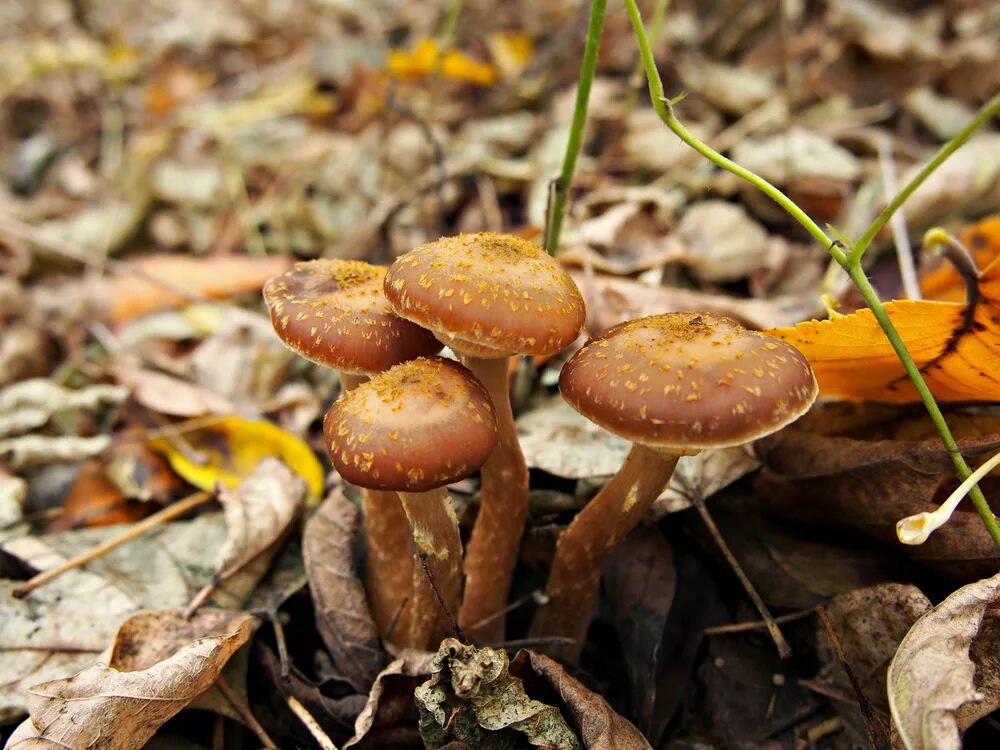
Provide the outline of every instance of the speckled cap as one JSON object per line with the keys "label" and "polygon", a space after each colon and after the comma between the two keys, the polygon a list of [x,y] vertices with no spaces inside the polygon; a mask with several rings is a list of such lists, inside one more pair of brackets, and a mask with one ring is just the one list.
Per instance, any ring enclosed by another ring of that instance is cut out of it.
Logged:
{"label": "speckled cap", "polygon": [[328,452],[337,470],[347,482],[371,489],[416,492],[437,488],[466,477],[484,464],[497,442],[497,431],[493,407],[485,388],[464,366],[448,359],[435,357],[418,359],[395,366],[362,384],[333,404],[324,421],[324,431]]}
{"label": "speckled cap", "polygon": [[390,267],[385,284],[385,294],[399,315],[433,331],[438,338],[459,352],[486,358],[496,358],[519,354],[549,355],[558,352],[574,341],[582,329],[585,316],[584,302],[574,282],[555,260],[535,244],[512,235],[477,233],[444,238],[420,246],[401,257]]}
{"label": "speckled cap", "polygon": [[619,324],[584,345],[561,370],[560,389],[565,400],[594,423],[633,441],[669,452],[683,453],[742,444],[772,433],[803,415],[817,397],[818,386],[806,358],[789,344],[746,329],[728,317],[709,313],[681,312],[648,317]]}
{"label": "speckled cap", "polygon": [[348,373],[373,374],[410,359],[436,353],[442,347],[430,332],[394,314],[382,291],[386,268],[352,260],[318,259],[297,263],[286,272],[267,281],[262,290],[276,334],[288,347],[309,360]]}

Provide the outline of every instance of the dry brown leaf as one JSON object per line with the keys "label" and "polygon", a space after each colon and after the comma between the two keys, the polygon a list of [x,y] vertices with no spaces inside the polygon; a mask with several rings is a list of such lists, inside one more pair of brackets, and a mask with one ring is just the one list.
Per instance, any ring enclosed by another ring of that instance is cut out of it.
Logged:
{"label": "dry brown leaf", "polygon": [[235,413],[237,409],[231,401],[205,388],[166,374],[129,364],[125,362],[121,362],[112,369],[117,380],[132,391],[133,398],[139,403],[153,411],[162,414],[181,417],[193,417],[208,414],[226,415]]}
{"label": "dry brown leaf", "polygon": [[385,662],[385,656],[374,621],[371,616],[364,588],[355,569],[356,549],[360,519],[359,510],[347,501],[338,487],[307,521],[303,539],[303,553],[311,591],[314,599],[318,629],[339,671],[360,692],[366,692]]}
{"label": "dry brown leaf", "polygon": [[[102,747],[111,750],[128,750],[142,747],[163,723],[212,686],[228,660],[250,637],[252,618],[248,615],[234,616],[221,634],[202,637],[175,649],[150,649],[143,656],[149,658],[171,651],[170,655],[142,670],[121,671],[109,665],[97,664],[70,678],[43,683],[30,688],[28,701],[31,718],[18,727],[6,746],[10,750]],[[137,667],[141,659],[131,662]]]}
{"label": "dry brown leaf", "polygon": [[[961,735],[975,721],[1000,707],[1000,684],[997,679],[995,655],[985,664],[975,654],[975,642],[984,638],[996,645],[995,614],[986,621],[988,612],[995,611],[1000,602],[1000,574],[962,587],[917,621],[904,638],[888,670],[888,696],[894,725],[904,746],[909,750],[957,750],[962,747]],[[981,628],[995,631],[983,634]]]}
{"label": "dry brown leaf", "polygon": [[285,536],[306,505],[307,483],[277,458],[267,458],[234,490],[222,490],[218,497],[223,506],[227,530],[226,540],[218,555],[215,572],[225,578],[213,595],[213,600],[218,606],[226,608],[239,608],[267,571]]}
{"label": "dry brown leaf", "polygon": [[345,750],[352,748],[359,750],[382,750],[389,747],[421,747],[421,741],[417,725],[418,715],[413,696],[414,689],[427,678],[434,654],[427,652],[404,651],[402,656],[389,664],[378,674],[369,693],[367,703],[355,721],[355,735],[345,746]]}

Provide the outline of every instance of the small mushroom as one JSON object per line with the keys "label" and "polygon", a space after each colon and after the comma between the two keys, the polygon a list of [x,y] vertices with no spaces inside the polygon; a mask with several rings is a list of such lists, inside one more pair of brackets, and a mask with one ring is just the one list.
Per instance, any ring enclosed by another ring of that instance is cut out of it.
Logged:
{"label": "small mushroom", "polygon": [[[270,312],[273,327],[281,340],[296,353],[314,362],[341,371],[342,390],[347,393],[371,375],[408,360],[438,352],[441,345],[429,332],[395,315],[382,292],[386,268],[352,260],[319,259],[297,263],[284,273],[272,278],[264,285],[263,294]],[[409,549],[409,525],[394,493],[367,491],[363,493],[366,553],[366,585],[374,619],[381,632],[385,632],[410,590],[412,574],[408,567],[409,556],[400,561],[400,551]]]}
{"label": "small mushroom", "polygon": [[[429,571],[445,606],[453,615],[460,599],[462,582],[462,548],[457,519],[446,486],[480,469],[493,450],[497,440],[496,418],[488,393],[471,372],[457,362],[437,357],[415,359],[374,376],[334,404],[325,417],[324,430],[328,452],[339,473],[348,481],[366,488],[397,491],[408,519],[416,551],[425,555]],[[450,623],[419,564],[413,572],[413,597],[409,638],[400,639],[413,648],[433,648],[448,632]]]}
{"label": "small mushroom", "polygon": [[386,275],[385,293],[397,314],[428,329],[455,352],[487,388],[495,406],[500,437],[497,449],[483,468],[480,510],[466,552],[466,590],[458,621],[471,636],[490,641],[502,641],[504,624],[502,617],[528,512],[528,473],[518,441],[509,398],[508,359],[517,354],[552,355],[574,342],[584,325],[584,303],[577,287],[556,261],[536,245],[513,235],[479,233],[443,238],[416,248],[395,261]]}
{"label": "small mushroom", "polygon": [[574,638],[575,645],[555,649],[558,656],[571,662],[578,659],[597,596],[602,565],[607,556],[637,524],[667,484],[680,456],[747,443],[779,430],[806,412],[817,396],[818,386],[806,358],[789,344],[746,329],[728,317],[709,313],[684,312],[647,317],[617,325],[587,343],[565,364],[560,377],[561,396],[580,413],[606,429],[634,442],[622,468],[570,523],[558,541],[547,587],[548,602],[539,609],[532,627],[532,636]]}

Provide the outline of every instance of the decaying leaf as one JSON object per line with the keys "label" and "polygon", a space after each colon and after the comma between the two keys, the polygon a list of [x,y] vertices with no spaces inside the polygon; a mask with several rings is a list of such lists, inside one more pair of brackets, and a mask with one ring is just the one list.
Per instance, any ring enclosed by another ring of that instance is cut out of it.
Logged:
{"label": "decaying leaf", "polygon": [[228,415],[236,411],[235,406],[227,399],[207,389],[166,374],[121,361],[113,368],[116,379],[131,390],[134,399],[139,403],[157,413],[181,417],[193,417],[208,414]]}
{"label": "decaying leaf", "polygon": [[418,714],[414,699],[414,691],[426,678],[429,673],[434,654],[424,652],[404,651],[402,656],[389,664],[378,675],[369,693],[367,703],[355,721],[355,736],[344,747],[359,750],[381,750],[388,747],[420,747],[421,740],[418,728]]}
{"label": "decaying leaf", "polygon": [[303,553],[316,610],[317,626],[338,671],[361,692],[365,692],[385,663],[385,654],[380,645],[378,632],[370,613],[363,585],[356,573],[355,564],[360,514],[357,508],[349,503],[338,487],[320,506],[307,522],[303,539]]}
{"label": "decaying leaf", "polygon": [[486,647],[480,649],[449,637],[443,641],[431,665],[431,677],[414,692],[420,714],[420,730],[426,747],[437,750],[456,740],[478,747],[483,745],[491,733],[513,731],[523,734],[531,745],[558,750],[576,750],[582,747],[579,739],[566,723],[557,708],[532,699],[525,693],[522,681],[509,674],[506,652]]}
{"label": "decaying leaf", "polygon": [[238,486],[265,458],[277,456],[306,482],[311,503],[316,501],[323,494],[324,472],[315,455],[305,442],[268,421],[248,420],[231,416],[198,422],[198,427],[184,432],[185,441],[193,450],[198,460],[189,453],[179,451],[174,443],[164,438],[153,439],[149,444],[152,449],[163,454],[177,473],[193,485],[206,491],[213,491],[217,483],[230,488]]}
{"label": "decaying leaf", "polygon": [[218,498],[223,506],[227,530],[225,543],[219,551],[215,567],[216,573],[224,579],[214,593],[213,599],[219,606],[238,608],[267,571],[284,538],[304,507],[306,491],[305,483],[277,458],[265,458],[235,490],[222,490]]}
{"label": "decaying leaf", "polygon": [[13,470],[23,470],[56,463],[74,462],[100,455],[111,445],[111,438],[105,435],[98,435],[90,437],[68,436],[51,436],[31,434],[0,440],[0,458]]}
{"label": "decaying leaf", "polygon": [[1000,602],[1000,574],[962,587],[917,621],[902,640],[889,668],[887,680],[889,703],[895,727],[906,750],[958,750],[962,746],[961,735],[975,721],[1000,707],[1000,675],[995,654],[987,653],[985,659],[975,652],[976,641],[981,639],[996,646],[996,610]]}
{"label": "decaying leaf", "polygon": [[[956,484],[953,463],[937,438],[922,441],[864,440],[818,435],[796,430],[787,430],[757,442],[754,447],[764,466],[757,480],[757,496],[785,517],[829,525],[832,519],[847,523],[914,557],[962,576],[995,569],[996,548],[975,512],[956,512],[950,521],[921,546],[901,546],[895,535],[896,520],[915,513],[935,509],[934,497],[939,488]],[[961,451],[969,460],[1000,448],[1000,434],[958,440]]]}
{"label": "decaying leaf", "polygon": [[[30,594],[26,599],[14,599],[11,593],[16,582],[1,582],[0,591],[3,604],[0,620],[0,674],[5,675],[0,690],[0,718],[9,719],[25,712],[26,688],[38,682],[66,677],[92,664],[97,655],[111,643],[122,621],[137,610],[184,606],[193,592],[208,582],[215,550],[224,542],[225,528],[221,514],[207,514],[189,522],[177,522],[116,549],[78,569],[71,570]],[[96,528],[38,537],[26,537],[5,543],[2,551],[37,571],[49,569],[119,533],[118,528]]]}
{"label": "decaying leaf", "polygon": [[19,382],[0,391],[0,437],[23,434],[44,426],[56,414],[78,412],[92,412],[102,408],[119,405],[128,397],[128,390],[121,387],[99,384],[75,390],[63,388],[46,379],[38,378]]}
{"label": "decaying leaf", "polygon": [[[884,306],[936,399],[940,401],[1000,401],[1000,276],[1000,258],[979,274],[979,298],[964,304],[918,300],[894,300]],[[863,399],[898,403],[918,401],[917,393],[871,312],[865,309],[846,316],[824,321],[806,321],[794,327],[768,332],[795,345],[810,361],[824,394],[859,400]],[[858,377],[857,364],[860,360],[865,363],[864,377]]]}
{"label": "decaying leaf", "polygon": [[746,278],[766,266],[767,232],[741,206],[718,200],[698,202],[687,208],[678,227],[678,232],[689,253],[689,263],[698,279],[709,282],[726,282]]}
{"label": "decaying leaf", "polygon": [[22,522],[24,500],[27,494],[27,483],[22,479],[7,472],[0,468],[0,544],[28,533],[28,526]]}
{"label": "decaying leaf", "polygon": [[22,724],[8,741],[7,749],[103,747],[113,750],[141,748],[163,723],[211,686],[228,660],[250,636],[252,617],[238,615],[227,621],[221,634],[201,637],[178,648],[149,649],[138,659],[128,660],[119,655],[122,666],[140,666],[146,659],[171,654],[145,668],[133,671],[121,670],[109,665],[97,664],[68,679],[51,681],[36,685],[29,690],[29,709],[31,718]]}

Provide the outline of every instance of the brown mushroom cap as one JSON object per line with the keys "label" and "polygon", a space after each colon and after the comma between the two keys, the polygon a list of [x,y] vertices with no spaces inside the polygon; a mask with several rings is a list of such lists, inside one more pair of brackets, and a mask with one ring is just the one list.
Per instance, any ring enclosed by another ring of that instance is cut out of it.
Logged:
{"label": "brown mushroom cap", "polygon": [[535,244],[515,236],[492,233],[477,233],[444,238],[419,246],[397,260],[390,268],[386,278],[385,294],[398,314],[431,330],[443,341],[463,352],[486,358],[496,358],[519,354],[553,354],[568,346],[582,330],[585,314],[584,302],[574,282],[555,260]]}
{"label": "brown mushroom cap", "polygon": [[352,260],[319,259],[300,262],[284,273],[269,280],[262,288],[274,329],[283,342],[292,350],[311,361],[349,373],[373,374],[419,356],[432,355],[441,349],[440,344],[430,332],[394,314],[382,291],[386,268]]}
{"label": "brown mushroom cap", "polygon": [[587,343],[563,368],[560,379],[561,394],[574,408],[607,430],[656,449],[679,453],[744,444],[782,428],[806,412],[817,396],[818,386],[806,358],[790,344],[744,328],[729,317],[708,313],[683,312],[647,317],[619,324]]}
{"label": "brown mushroom cap", "polygon": [[468,369],[454,361],[435,357],[418,359],[404,363],[371,378],[334,403],[324,419],[324,432],[328,451],[337,470],[347,482],[371,489],[416,492],[437,488],[466,477],[485,463],[497,441],[495,414],[486,390]]}

